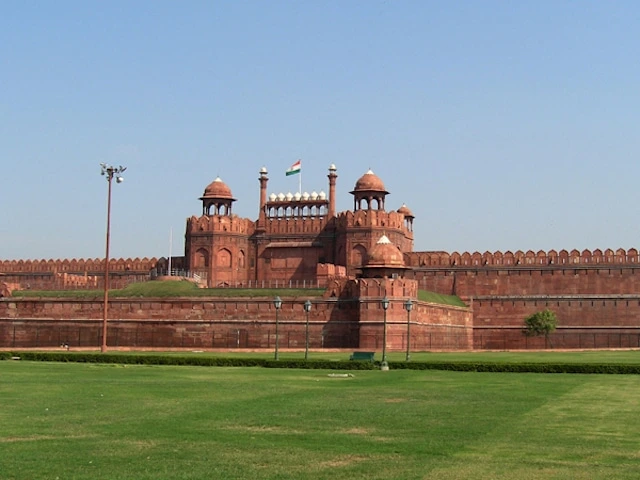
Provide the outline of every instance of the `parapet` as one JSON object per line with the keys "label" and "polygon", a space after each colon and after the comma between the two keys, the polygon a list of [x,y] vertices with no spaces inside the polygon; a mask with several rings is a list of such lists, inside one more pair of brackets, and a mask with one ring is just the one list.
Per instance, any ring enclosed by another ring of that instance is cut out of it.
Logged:
{"label": "parapet", "polygon": [[395,211],[363,210],[356,211],[346,211],[338,214],[338,224],[339,228],[359,227],[384,227],[394,229],[405,230],[404,214]]}
{"label": "parapet", "polygon": [[186,229],[187,233],[206,232],[211,232],[220,233],[227,232],[250,235],[253,233],[255,226],[254,222],[249,219],[240,217],[233,215],[229,216],[225,215],[204,215],[199,217],[193,216],[187,219],[187,225]]}
{"label": "parapet", "polygon": [[598,249],[592,251],[588,250],[579,251],[575,249],[570,251],[564,250],[557,251],[553,250],[546,252],[542,251],[534,252],[530,250],[526,252],[520,251],[513,253],[509,251],[504,252],[497,251],[493,253],[489,252],[482,253],[476,252],[472,253],[466,252],[460,254],[456,252],[452,253],[442,252],[413,252],[406,255],[407,266],[416,267],[466,267],[503,266],[511,267],[520,266],[560,266],[587,265],[591,266],[602,264],[606,265],[639,264],[640,260],[637,249],[633,248],[627,250],[620,248],[615,251],[611,249],[602,250]]}
{"label": "parapet", "polygon": [[[5,273],[64,273],[101,272],[105,270],[104,258],[100,259],[59,259],[55,260],[51,259],[47,260],[8,260],[0,261],[0,272]],[[144,258],[110,259],[109,264],[110,271],[122,271],[147,272],[155,268],[158,261],[155,257],[150,259],[144,256]]]}

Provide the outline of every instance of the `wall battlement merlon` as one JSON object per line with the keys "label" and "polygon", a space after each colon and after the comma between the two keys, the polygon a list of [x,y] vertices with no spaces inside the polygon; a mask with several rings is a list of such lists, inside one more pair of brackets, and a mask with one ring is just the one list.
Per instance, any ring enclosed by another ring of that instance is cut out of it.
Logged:
{"label": "wall battlement merlon", "polygon": [[589,294],[557,295],[553,294],[549,295],[530,294],[528,295],[481,295],[469,297],[469,301],[543,301],[579,301],[583,300],[588,301],[603,300],[640,300],[640,294]]}
{"label": "wall battlement merlon", "polygon": [[380,210],[358,210],[356,211],[348,211],[340,212],[337,216],[337,220],[339,225],[344,228],[363,227],[382,227],[398,229],[405,229],[405,215],[394,211],[389,212]]}
{"label": "wall battlement merlon", "polygon": [[[50,273],[65,273],[99,272],[105,269],[104,258],[97,258],[93,259],[82,259],[16,260],[0,260],[0,273],[27,273],[31,274]],[[156,267],[158,262],[158,258],[137,258],[109,258],[109,265],[111,271],[133,271],[147,272]]]}
{"label": "wall battlement merlon", "polygon": [[520,250],[513,252],[509,251],[483,252],[465,252],[461,254],[457,252],[450,253],[446,252],[413,252],[408,255],[408,259],[411,266],[420,267],[468,267],[513,266],[555,266],[614,264],[640,264],[640,257],[637,248],[624,249],[619,248],[614,251],[613,249],[596,249],[592,251],[587,249],[580,251],[576,249],[570,251],[564,250],[551,250],[547,252],[540,250],[536,252],[530,250],[525,252]]}
{"label": "wall battlement merlon", "polygon": [[242,218],[235,215],[228,216],[224,215],[204,215],[200,216],[192,216],[187,219],[187,232],[195,233],[202,232],[227,232],[245,234],[251,234],[255,229],[255,222],[247,218]]}
{"label": "wall battlement merlon", "polygon": [[542,273],[551,274],[576,274],[580,272],[587,274],[591,272],[599,273],[605,271],[624,271],[628,270],[635,271],[640,269],[640,263],[629,263],[611,264],[604,263],[600,264],[581,265],[579,264],[557,265],[535,265],[531,266],[521,265],[512,266],[508,265],[463,266],[411,267],[412,272],[431,273],[440,275],[457,274],[464,274],[483,275],[487,274],[502,275]]}

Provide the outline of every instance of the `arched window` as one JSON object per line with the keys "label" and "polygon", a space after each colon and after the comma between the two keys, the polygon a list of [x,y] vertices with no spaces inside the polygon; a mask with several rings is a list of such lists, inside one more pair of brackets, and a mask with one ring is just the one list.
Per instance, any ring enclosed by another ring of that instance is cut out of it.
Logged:
{"label": "arched window", "polygon": [[231,253],[228,249],[222,248],[224,249],[219,250],[217,254],[216,262],[216,266],[224,268],[230,268],[232,264],[232,257]]}
{"label": "arched window", "polygon": [[209,255],[207,250],[201,248],[196,251],[194,260],[195,266],[194,264],[195,268],[204,268],[209,266]]}

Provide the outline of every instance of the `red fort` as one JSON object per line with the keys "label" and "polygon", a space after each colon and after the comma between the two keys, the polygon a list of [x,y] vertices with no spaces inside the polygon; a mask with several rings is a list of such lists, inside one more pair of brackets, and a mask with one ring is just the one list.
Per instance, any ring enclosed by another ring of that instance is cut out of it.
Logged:
{"label": "red fort", "polygon": [[[351,191],[354,209],[336,213],[337,168],[329,166],[327,192],[268,193],[268,171],[260,169],[258,219],[241,218],[233,213],[233,192],[219,177],[208,185],[201,196],[202,214],[187,219],[184,256],[171,258],[172,267],[188,272],[208,287],[245,288],[279,287],[324,288],[324,296],[313,298],[314,309],[309,313],[311,347],[380,350],[385,326],[388,350],[404,350],[409,337],[413,350],[462,349],[520,349],[545,347],[544,340],[527,338],[522,334],[523,318],[546,307],[557,313],[559,324],[553,336],[554,348],[640,348],[640,260],[637,249],[573,250],[453,253],[413,250],[413,212],[405,205],[389,209],[385,183],[370,170],[359,178]],[[282,311],[276,312],[271,298],[111,299],[108,340],[110,346],[168,348],[273,348],[273,320],[279,312],[283,330],[278,343],[284,348],[300,348],[305,342],[305,299],[283,298]],[[61,343],[80,346],[99,345],[101,300],[11,298],[12,289],[50,289],[103,288],[105,260],[61,260],[0,260],[1,299],[0,304],[0,347],[52,346]],[[111,288],[154,278],[169,266],[168,258],[112,259],[109,264]],[[458,296],[466,306],[449,306],[419,300],[418,290]],[[383,296],[391,300],[387,311],[380,306]],[[408,299],[414,304],[410,312],[404,308]]]}

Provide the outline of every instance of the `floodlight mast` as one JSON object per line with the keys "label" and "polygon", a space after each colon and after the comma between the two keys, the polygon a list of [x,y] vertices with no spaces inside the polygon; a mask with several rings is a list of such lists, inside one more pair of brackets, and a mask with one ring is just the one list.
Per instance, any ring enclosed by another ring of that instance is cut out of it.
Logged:
{"label": "floodlight mast", "polygon": [[105,176],[108,183],[107,210],[106,240],[105,257],[104,288],[104,302],[103,311],[102,334],[101,353],[107,352],[108,308],[109,280],[109,258],[110,236],[111,197],[111,191],[112,181],[115,175],[117,183],[121,183],[125,180],[121,175],[127,168],[122,166],[114,167],[105,163],[100,163],[101,169],[101,175]]}

